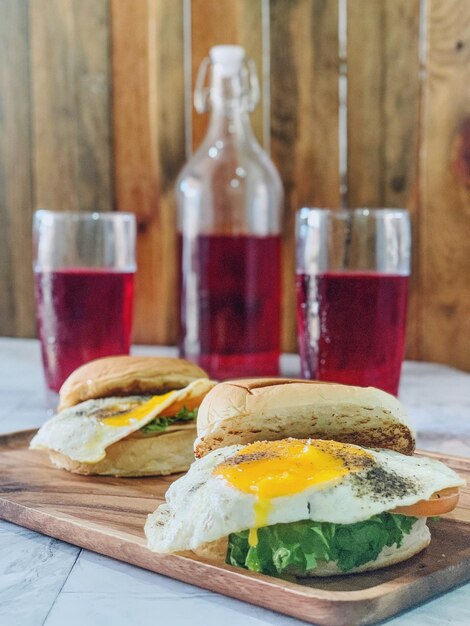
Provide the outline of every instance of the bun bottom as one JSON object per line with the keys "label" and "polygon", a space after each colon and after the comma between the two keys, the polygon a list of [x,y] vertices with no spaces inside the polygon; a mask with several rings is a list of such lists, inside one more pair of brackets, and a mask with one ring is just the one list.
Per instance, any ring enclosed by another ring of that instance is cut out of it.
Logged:
{"label": "bun bottom", "polygon": [[315,569],[308,573],[306,578],[325,577],[339,575],[346,575],[381,569],[404,561],[419,553],[429,545],[431,538],[429,529],[426,525],[426,518],[420,518],[414,525],[412,530],[409,534],[404,536],[402,545],[398,548],[393,546],[389,547],[385,546],[375,561],[371,561],[346,572],[339,569],[335,562],[320,562]]}
{"label": "bun bottom", "polygon": [[53,464],[57,467],[75,473],[85,475],[103,475],[129,477],[164,475],[186,471],[194,460],[193,445],[196,433],[196,428],[187,428],[182,430],[160,434],[156,436],[141,438],[128,438],[118,441],[107,448],[106,457],[97,463],[87,463],[76,461],[61,453],[53,450],[49,450],[49,456]]}
{"label": "bun bottom", "polygon": [[[426,524],[426,518],[420,518],[414,525],[412,531],[404,537],[402,545],[398,548],[393,546],[384,548],[378,556],[376,560],[369,562],[345,572],[338,568],[336,562],[319,562],[316,568],[307,573],[306,578],[327,577],[331,576],[346,575],[381,569],[406,560],[419,553],[429,545],[431,538],[430,531]],[[198,556],[205,558],[221,560],[225,560],[227,548],[227,538],[225,537],[215,541],[202,545],[192,551]]]}

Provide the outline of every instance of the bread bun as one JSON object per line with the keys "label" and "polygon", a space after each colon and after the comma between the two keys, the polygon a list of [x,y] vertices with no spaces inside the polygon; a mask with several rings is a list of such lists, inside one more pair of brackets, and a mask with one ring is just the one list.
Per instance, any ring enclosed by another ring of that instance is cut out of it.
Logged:
{"label": "bread bun", "polygon": [[195,442],[195,455],[200,458],[212,450],[234,444],[246,444],[261,440],[276,440],[288,437],[329,439],[368,447],[387,448],[408,455],[413,453],[415,446],[415,437],[403,407],[396,398],[385,392],[372,387],[366,388],[314,381],[283,379],[247,379],[219,383],[205,397],[198,412],[197,425],[198,436]]}
{"label": "bread bun", "polygon": [[207,378],[207,374],[199,367],[185,360],[174,358],[139,356],[116,356],[98,359],[85,364],[74,371],[66,380],[60,390],[60,396],[59,411],[87,400],[111,396],[150,395],[162,393],[175,389],[183,388],[193,381],[199,378]]}
{"label": "bread bun", "polygon": [[[426,524],[426,518],[420,518],[414,525],[410,533],[404,536],[401,546],[397,549],[396,545],[389,547],[385,546],[378,556],[376,560],[369,562],[345,572],[340,569],[334,561],[326,562],[324,561],[318,562],[317,567],[308,573],[306,577],[311,578],[353,574],[367,571],[371,571],[387,567],[406,560],[419,553],[429,545],[431,538],[430,531]],[[197,556],[205,558],[225,561],[228,541],[226,537],[202,545],[193,551]]]}
{"label": "bread bun", "polygon": [[186,471],[194,460],[192,446],[196,432],[195,425],[186,424],[179,430],[174,429],[154,436],[137,438],[130,436],[115,443],[107,448],[105,458],[96,463],[85,463],[76,461],[61,453],[53,450],[48,450],[50,459],[55,466],[79,474],[88,475],[92,474],[133,477],[157,475],[166,475]]}

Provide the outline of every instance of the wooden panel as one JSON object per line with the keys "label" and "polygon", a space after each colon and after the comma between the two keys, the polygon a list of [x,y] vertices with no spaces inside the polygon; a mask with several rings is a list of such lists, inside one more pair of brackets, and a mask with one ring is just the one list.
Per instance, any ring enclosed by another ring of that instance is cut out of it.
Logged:
{"label": "wooden panel", "polygon": [[0,2],[0,208],[0,335],[32,336],[35,330],[33,301],[31,244],[32,188],[30,149],[30,126],[28,11],[26,0],[20,0],[13,2]]}
{"label": "wooden panel", "polygon": [[429,0],[428,5],[428,44],[424,97],[421,157],[421,199],[422,215],[420,227],[421,299],[421,320],[420,359],[447,362],[463,369],[470,370],[470,90],[470,5],[454,0]]}
{"label": "wooden panel", "polygon": [[370,206],[406,207],[414,181],[416,158],[419,85],[418,77],[419,63],[419,0],[381,0],[371,3],[366,0],[351,0],[348,4],[347,53],[348,105],[348,203],[351,207]]}
{"label": "wooden panel", "polygon": [[[228,44],[234,44],[241,45],[245,48],[247,55],[254,59],[256,64],[262,92],[263,67],[262,60],[262,0],[191,0],[191,51],[187,51],[191,56],[192,78],[191,93],[186,95],[191,98],[197,74],[201,61],[207,56],[211,47],[215,45]],[[192,125],[192,142],[193,150],[197,148],[205,134],[208,121],[208,114],[200,115],[193,108]],[[251,120],[254,131],[259,141],[263,143],[263,99],[251,115]]]}
{"label": "wooden panel", "polygon": [[284,315],[283,336],[283,349],[296,352],[295,292],[294,279],[295,272],[294,259],[295,242],[294,233],[294,212],[302,206],[338,207],[340,202],[339,158],[338,149],[338,73],[339,67],[338,44],[338,14],[337,3],[326,0],[298,0],[291,2],[272,0],[270,4],[271,56],[271,117],[272,155],[281,173],[285,192],[285,204],[283,266],[283,311]]}
{"label": "wooden panel", "polygon": [[32,84],[33,121],[34,205],[56,210],[105,211],[112,208],[110,141],[110,95],[108,49],[108,0],[33,0],[30,4],[31,62]]}
{"label": "wooden panel", "polygon": [[[251,118],[259,140],[270,123],[272,155],[281,172],[286,192],[284,264],[284,350],[296,350],[293,215],[299,205],[339,206],[338,141],[338,3],[334,0],[116,0],[14,0],[0,3],[0,217],[3,226],[0,235],[0,334],[29,336],[34,333],[30,240],[32,210],[40,205],[55,209],[90,210],[128,209],[137,213],[139,228],[135,337],[140,342],[173,343],[176,338],[176,273],[174,180],[185,159],[184,101],[192,97],[192,84],[184,85],[184,54],[193,80],[199,63],[213,44],[241,43],[255,60],[261,79],[269,69],[270,98],[260,104]],[[414,227],[414,253],[407,356],[445,362],[470,370],[470,316],[469,191],[470,97],[466,85],[468,78],[470,11],[468,4],[452,0],[375,0],[347,1],[348,151],[348,205],[407,206],[412,212]],[[419,106],[419,4],[426,5],[428,44],[421,120]],[[208,119],[192,113],[194,147],[201,141]],[[184,51],[183,4],[189,9],[191,47]],[[113,101],[113,126],[110,122],[111,97]]]}
{"label": "wooden panel", "polygon": [[136,297],[134,335],[137,342],[173,344],[176,338],[176,257],[174,183],[177,174],[185,159],[184,148],[183,1],[168,2],[164,0],[113,0],[111,6],[113,77],[113,111],[116,201],[119,210],[136,212],[138,222],[138,272],[136,284]]}
{"label": "wooden panel", "polygon": [[[202,559],[189,552],[173,555],[156,555],[146,548],[143,528],[147,515],[163,501],[166,489],[177,476],[136,479],[118,479],[111,477],[88,477],[75,475],[52,467],[45,453],[26,449],[32,431],[0,437],[0,517],[51,536],[183,581],[302,619],[314,624],[342,625],[374,623],[445,591],[470,578],[470,543],[469,491],[465,489],[454,512],[432,527],[433,540],[427,549],[408,561],[380,570],[359,575],[332,577],[291,582],[232,567],[219,560]],[[450,457],[443,459],[450,465],[456,467],[463,477],[470,475],[468,460]]]}
{"label": "wooden panel", "polygon": [[411,211],[414,236],[413,261],[409,308],[407,346],[408,358],[416,358],[418,339],[418,278],[419,274],[417,184],[419,113],[419,0],[378,0],[372,3],[365,0],[349,0],[348,5],[347,50],[348,106],[348,205],[353,208],[362,206],[381,207],[404,207]]}

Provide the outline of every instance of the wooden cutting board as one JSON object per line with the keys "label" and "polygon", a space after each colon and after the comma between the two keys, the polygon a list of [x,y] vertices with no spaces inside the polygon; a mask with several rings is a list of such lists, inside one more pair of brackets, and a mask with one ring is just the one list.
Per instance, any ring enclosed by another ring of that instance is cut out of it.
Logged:
{"label": "wooden cutting board", "polygon": [[[0,517],[28,528],[111,557],[208,589],[317,624],[339,625],[368,624],[382,620],[470,579],[470,490],[463,490],[458,509],[436,523],[430,523],[433,538],[430,547],[420,554],[405,562],[377,572],[313,580],[297,584],[231,567],[223,563],[198,558],[191,554],[166,556],[155,555],[146,549],[143,528],[146,517],[163,500],[166,489],[177,476],[139,479],[125,479],[77,476],[51,467],[46,454],[28,450],[27,446],[35,430],[0,436]],[[426,454],[440,459],[459,472],[470,484],[470,460]]]}

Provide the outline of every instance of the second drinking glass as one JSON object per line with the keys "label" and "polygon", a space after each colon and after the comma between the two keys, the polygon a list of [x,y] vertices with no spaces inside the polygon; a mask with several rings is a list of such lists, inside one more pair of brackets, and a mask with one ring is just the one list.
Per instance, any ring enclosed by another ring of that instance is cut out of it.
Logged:
{"label": "second drinking glass", "polygon": [[360,209],[349,211],[302,208],[297,215],[297,302],[298,336],[302,375],[306,378],[363,386],[374,386],[397,395],[404,350],[411,240],[409,216],[407,211],[399,209]]}

